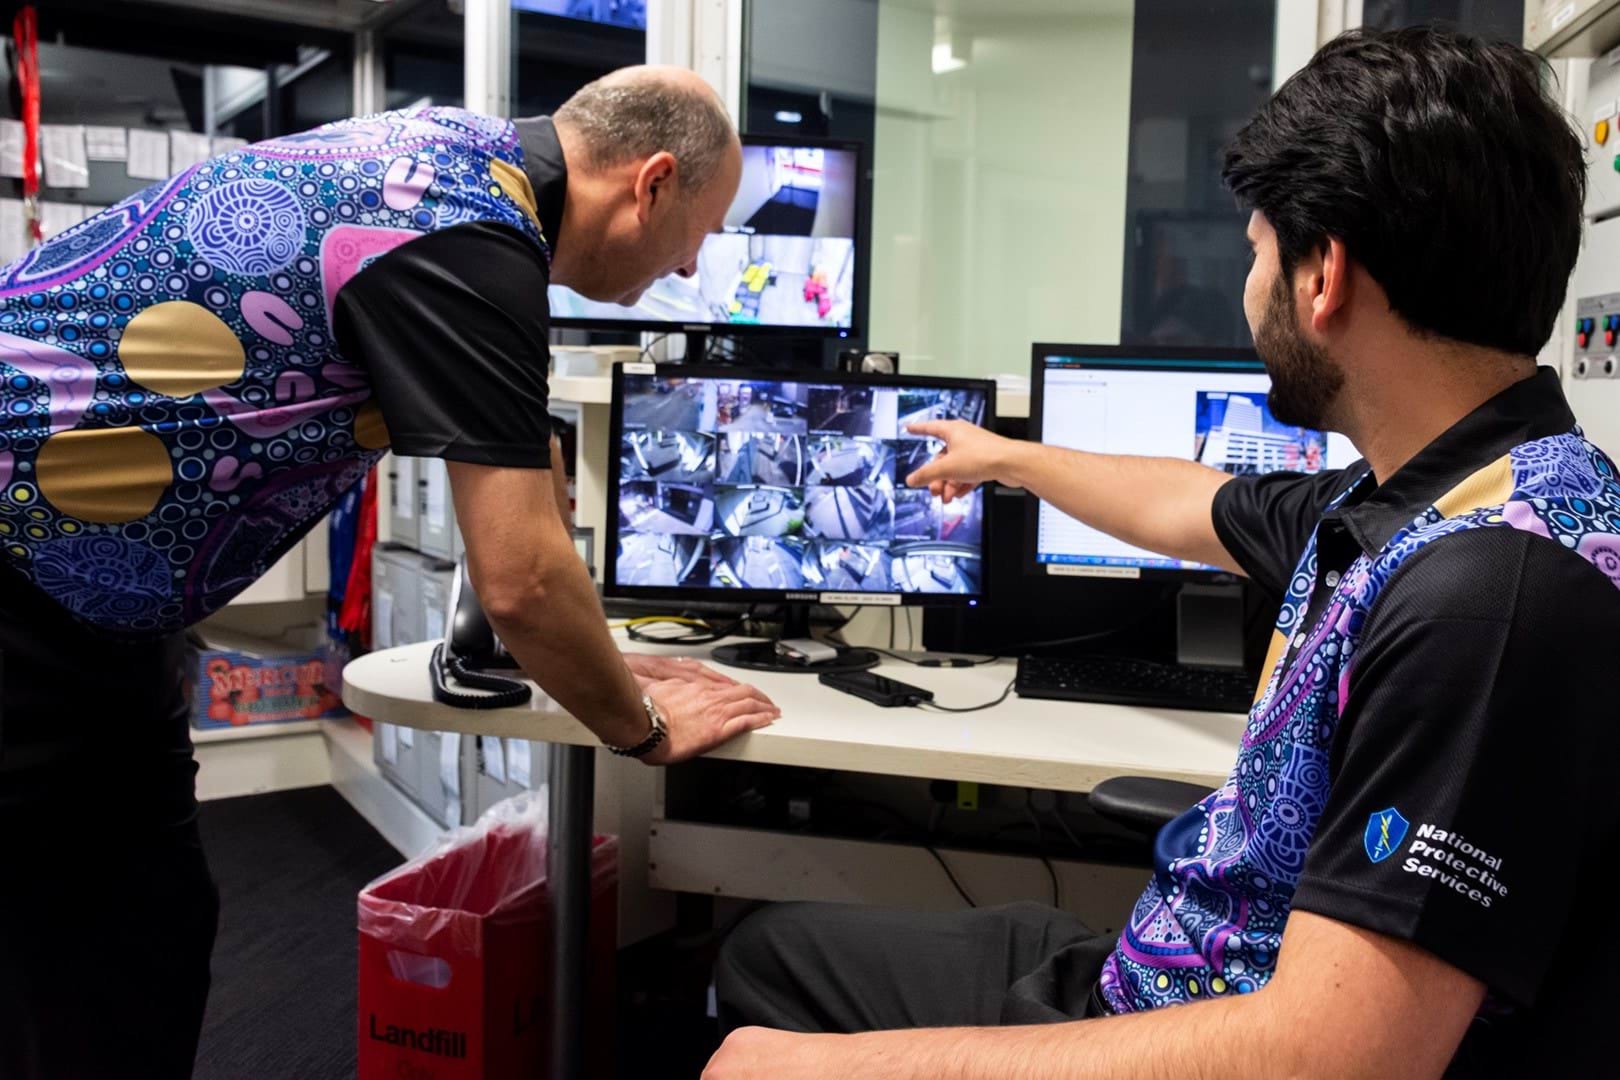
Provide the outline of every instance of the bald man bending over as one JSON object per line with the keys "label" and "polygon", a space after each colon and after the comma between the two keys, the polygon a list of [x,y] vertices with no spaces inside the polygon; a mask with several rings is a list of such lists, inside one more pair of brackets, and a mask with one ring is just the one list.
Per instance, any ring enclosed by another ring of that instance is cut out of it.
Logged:
{"label": "bald man bending over", "polygon": [[0,1076],[13,1077],[189,1076],[207,993],[218,900],[198,838],[180,632],[225,605],[304,535],[385,452],[446,459],[472,580],[498,635],[541,686],[608,745],[655,765],[686,759],[778,715],[764,695],[699,666],[622,656],[610,639],[592,583],[571,542],[564,483],[547,417],[548,285],[566,285],[590,299],[631,304],[660,276],[691,273],[704,236],[719,229],[741,177],[740,145],[720,101],[700,78],[683,69],[629,68],[585,87],[553,116],[510,121],[450,108],[420,108],[355,119],[246,147],[188,169],[52,239],[0,272],[0,834],[8,839],[6,883],[0,890]]}

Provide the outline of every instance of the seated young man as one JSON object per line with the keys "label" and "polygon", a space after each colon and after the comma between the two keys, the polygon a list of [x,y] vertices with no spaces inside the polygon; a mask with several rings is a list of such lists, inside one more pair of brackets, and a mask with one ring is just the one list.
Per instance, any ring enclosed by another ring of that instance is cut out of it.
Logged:
{"label": "seated young man", "polygon": [[1541,63],[1520,49],[1426,30],[1346,35],[1323,48],[1241,131],[1226,154],[1225,180],[1251,212],[1245,311],[1273,383],[1269,406],[1280,422],[1346,433],[1365,458],[1345,471],[1235,478],[1188,462],[1099,456],[1001,439],[960,423],[924,424],[948,449],[910,478],[950,498],[992,480],[1021,486],[1132,544],[1244,573],[1282,602],[1268,668],[1227,783],[1158,834],[1153,876],[1117,942],[1101,940],[1067,915],[1032,904],[940,915],[809,904],[768,907],[738,927],[716,971],[722,1020],[732,1032],[704,1074],[714,1080],[745,1078],[1396,1077],[1507,1075],[1590,1057],[1620,998],[1609,977],[1618,955],[1598,874],[1617,831],[1614,631],[1620,630],[1620,489],[1611,460],[1582,437],[1553,370],[1536,370],[1580,244],[1584,175],[1581,144],[1541,85]]}

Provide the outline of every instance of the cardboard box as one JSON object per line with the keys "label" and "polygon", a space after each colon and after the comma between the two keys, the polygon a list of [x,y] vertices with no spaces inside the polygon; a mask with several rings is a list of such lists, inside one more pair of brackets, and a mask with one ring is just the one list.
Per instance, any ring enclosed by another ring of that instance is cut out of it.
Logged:
{"label": "cardboard box", "polygon": [[197,649],[191,686],[192,726],[201,730],[305,720],[347,715],[341,701],[341,671],[347,659],[346,651],[329,643],[310,647],[288,646],[210,630],[205,637],[206,648]]}

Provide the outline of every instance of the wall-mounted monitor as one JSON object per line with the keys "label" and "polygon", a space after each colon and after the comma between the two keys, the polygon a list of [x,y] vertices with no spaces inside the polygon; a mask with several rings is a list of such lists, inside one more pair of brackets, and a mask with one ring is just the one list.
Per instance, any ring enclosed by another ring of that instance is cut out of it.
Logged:
{"label": "wall-mounted monitor", "polygon": [[701,248],[694,277],[670,275],[654,283],[633,307],[592,301],[562,286],[552,286],[549,296],[553,325],[560,327],[670,331],[689,330],[722,334],[765,332],[813,336],[857,336],[865,289],[859,199],[862,154],[857,143],[744,136],[742,180],[721,232],[710,235]]}

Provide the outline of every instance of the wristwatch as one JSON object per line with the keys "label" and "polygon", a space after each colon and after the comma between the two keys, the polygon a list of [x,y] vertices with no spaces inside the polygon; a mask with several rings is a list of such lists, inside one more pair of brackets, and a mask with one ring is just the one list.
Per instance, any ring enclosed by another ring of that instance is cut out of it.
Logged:
{"label": "wristwatch", "polygon": [[649,753],[662,743],[667,736],[667,725],[661,712],[649,695],[644,695],[641,702],[651,726],[651,730],[647,737],[638,743],[628,747],[620,747],[605,743],[603,744],[613,754],[625,757],[640,758]]}

